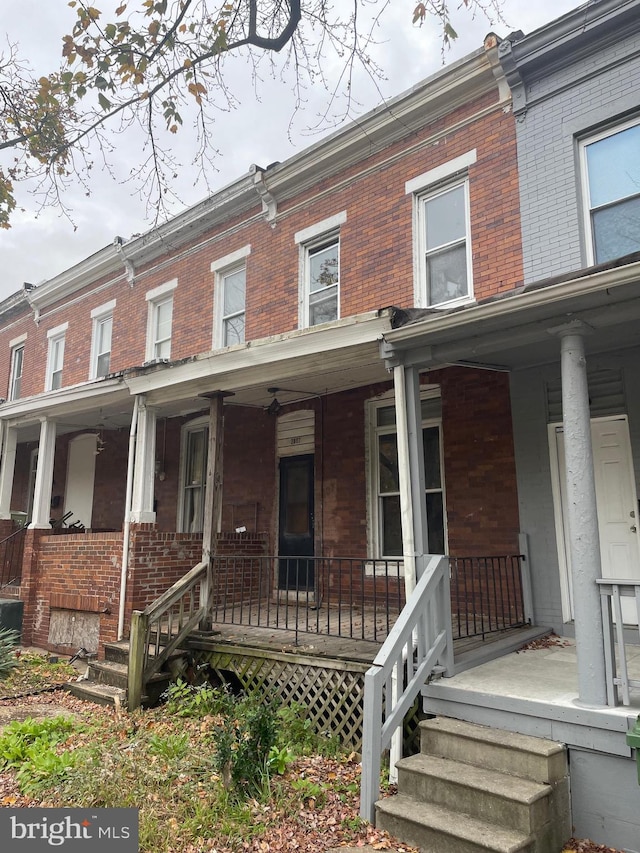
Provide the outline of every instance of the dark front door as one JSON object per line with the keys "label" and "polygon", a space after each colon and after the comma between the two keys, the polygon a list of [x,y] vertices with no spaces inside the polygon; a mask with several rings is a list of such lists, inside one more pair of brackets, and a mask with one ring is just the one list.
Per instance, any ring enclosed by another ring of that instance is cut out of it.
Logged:
{"label": "dark front door", "polygon": [[293,591],[314,589],[314,569],[313,560],[305,559],[314,556],[314,527],[313,523],[314,501],[314,455],[303,456],[284,457],[280,461],[279,530],[279,572],[278,583],[279,589]]}

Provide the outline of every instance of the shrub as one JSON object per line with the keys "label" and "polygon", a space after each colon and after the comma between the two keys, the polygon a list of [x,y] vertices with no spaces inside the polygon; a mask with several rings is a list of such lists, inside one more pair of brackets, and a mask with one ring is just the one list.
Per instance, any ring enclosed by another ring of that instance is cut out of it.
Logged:
{"label": "shrub", "polygon": [[17,631],[9,629],[0,629],[0,679],[4,678],[17,666],[18,660],[15,653],[20,636]]}

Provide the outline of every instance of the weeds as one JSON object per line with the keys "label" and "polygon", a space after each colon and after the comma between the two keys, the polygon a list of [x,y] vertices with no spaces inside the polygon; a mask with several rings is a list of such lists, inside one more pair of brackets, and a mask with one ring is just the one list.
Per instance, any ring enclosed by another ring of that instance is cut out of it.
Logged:
{"label": "weeds", "polygon": [[18,659],[15,653],[20,634],[17,631],[9,629],[0,629],[0,679],[4,679],[18,664]]}

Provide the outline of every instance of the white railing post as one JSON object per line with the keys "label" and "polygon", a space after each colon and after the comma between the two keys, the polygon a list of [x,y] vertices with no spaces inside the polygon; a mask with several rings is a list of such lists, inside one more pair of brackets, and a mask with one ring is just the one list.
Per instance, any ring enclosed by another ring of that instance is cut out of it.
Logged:
{"label": "white railing post", "polygon": [[[381,753],[388,746],[397,730],[402,728],[403,720],[428,677],[437,668],[444,668],[447,674],[453,674],[453,660],[451,646],[451,612],[448,597],[448,561],[445,557],[431,556],[410,597],[365,677],[363,719],[363,742],[360,814],[363,819],[373,821],[375,805],[379,792]],[[432,614],[436,625],[431,628],[427,614]],[[392,685],[395,677],[397,689]],[[418,656],[414,663],[414,653]]]}

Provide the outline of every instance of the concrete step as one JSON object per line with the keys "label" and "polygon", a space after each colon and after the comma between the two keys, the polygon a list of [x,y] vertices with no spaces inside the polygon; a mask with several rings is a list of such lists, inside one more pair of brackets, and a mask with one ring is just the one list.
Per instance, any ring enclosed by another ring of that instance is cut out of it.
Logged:
{"label": "concrete step", "polygon": [[105,705],[116,705],[116,697],[118,697],[122,707],[126,707],[126,691],[119,687],[106,684],[100,684],[92,681],[84,680],[69,683],[65,688],[73,695],[83,700]]}
{"label": "concrete step", "polygon": [[507,732],[444,717],[437,717],[420,723],[421,751],[427,754],[444,757],[543,783],[555,783],[567,776],[568,771],[565,746],[549,740]]}
{"label": "concrete step", "polygon": [[526,836],[544,829],[551,821],[551,788],[543,784],[440,757],[425,755],[421,753],[398,761],[398,789],[400,793],[421,802],[428,802],[456,811],[462,812],[480,820],[490,822],[495,825],[520,832]]}
{"label": "concrete step", "polygon": [[105,660],[121,663],[128,663],[130,646],[128,641],[123,640],[116,642],[104,644],[104,650]]}
{"label": "concrete step", "polygon": [[126,691],[128,678],[128,667],[127,663],[122,663],[110,660],[104,660],[102,661],[94,661],[89,665],[88,680],[101,684],[109,685],[121,688]]}
{"label": "concrete step", "polygon": [[385,830],[409,845],[419,847],[422,853],[534,853],[533,840],[527,834],[503,828],[462,813],[457,809],[452,810],[432,803],[419,802],[402,794],[379,801],[376,805],[376,826]]}

